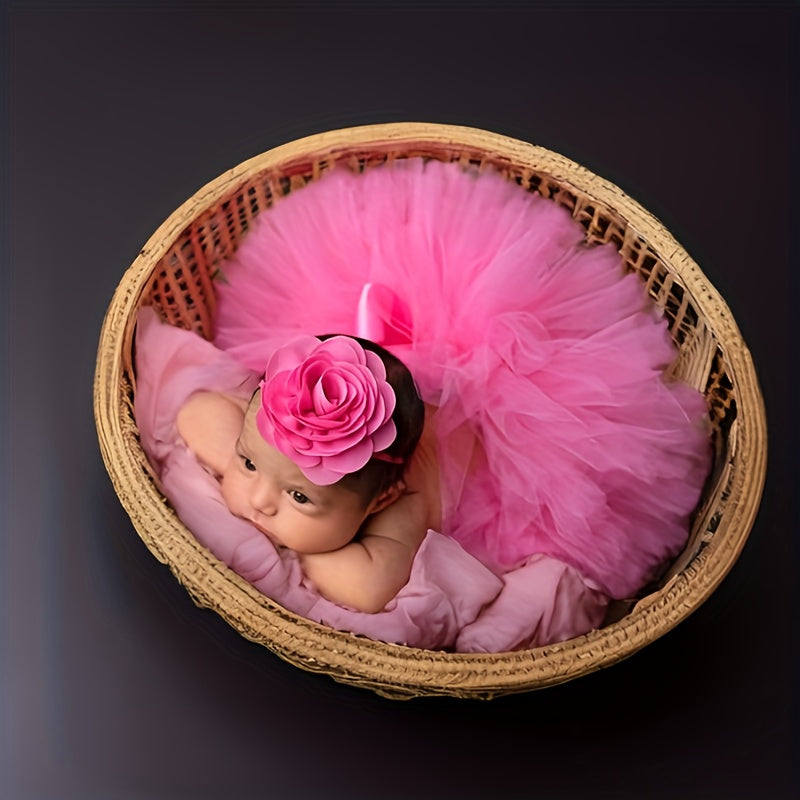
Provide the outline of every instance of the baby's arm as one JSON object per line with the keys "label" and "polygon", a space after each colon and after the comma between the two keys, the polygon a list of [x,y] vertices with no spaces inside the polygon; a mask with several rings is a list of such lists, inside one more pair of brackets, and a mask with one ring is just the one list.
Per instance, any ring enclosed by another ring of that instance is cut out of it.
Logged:
{"label": "baby's arm", "polygon": [[403,496],[368,520],[365,529],[358,539],[334,552],[300,555],[302,570],[314,583],[322,596],[335,603],[369,613],[378,613],[397,594],[408,581],[415,555],[427,531],[427,509],[422,496],[411,494]]}
{"label": "baby's arm", "polygon": [[199,392],[192,395],[179,411],[177,417],[177,426],[178,432],[199,461],[208,467],[218,476],[222,475],[235,455],[236,441],[241,431],[246,407],[245,401],[214,392]]}
{"label": "baby's arm", "polygon": [[315,583],[320,594],[333,602],[370,613],[378,613],[408,582],[415,555],[428,530],[441,528],[437,448],[435,434],[428,418],[434,409],[428,409],[425,429],[404,478],[407,490],[388,506],[371,517],[358,538],[339,550],[327,553],[300,556],[301,565],[306,575]]}

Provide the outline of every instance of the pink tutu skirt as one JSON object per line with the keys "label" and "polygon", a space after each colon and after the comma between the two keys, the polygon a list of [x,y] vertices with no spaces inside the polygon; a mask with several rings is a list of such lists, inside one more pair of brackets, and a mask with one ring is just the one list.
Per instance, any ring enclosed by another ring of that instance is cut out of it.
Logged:
{"label": "pink tutu skirt", "polygon": [[629,598],[657,576],[686,543],[689,517],[697,502],[711,461],[706,409],[703,397],[689,386],[663,379],[664,369],[677,355],[665,324],[636,275],[624,273],[619,254],[612,246],[588,246],[582,229],[564,209],[489,172],[466,171],[457,165],[411,158],[356,174],[339,167],[258,216],[233,259],[222,265],[215,345],[249,368],[260,372],[274,347],[296,332],[365,334],[388,347],[410,367],[426,403],[436,406],[435,422],[440,448],[444,533],[499,575],[514,569],[533,554],[544,554],[569,565],[612,598]]}

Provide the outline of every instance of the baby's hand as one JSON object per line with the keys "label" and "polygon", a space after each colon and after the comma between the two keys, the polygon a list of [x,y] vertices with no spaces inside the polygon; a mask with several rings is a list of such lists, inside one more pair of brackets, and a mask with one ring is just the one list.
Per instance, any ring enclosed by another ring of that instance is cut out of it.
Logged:
{"label": "baby's hand", "polygon": [[192,395],[179,411],[176,420],[178,432],[198,460],[212,470],[216,476],[222,476],[235,457],[236,442],[241,432],[246,406],[244,401],[223,394],[212,392],[199,392]]}
{"label": "baby's hand", "polygon": [[427,508],[421,495],[403,495],[392,504],[369,519],[358,539],[334,552],[300,555],[301,568],[323,597],[335,603],[368,613],[379,613],[408,582],[415,555],[427,531],[426,521]]}

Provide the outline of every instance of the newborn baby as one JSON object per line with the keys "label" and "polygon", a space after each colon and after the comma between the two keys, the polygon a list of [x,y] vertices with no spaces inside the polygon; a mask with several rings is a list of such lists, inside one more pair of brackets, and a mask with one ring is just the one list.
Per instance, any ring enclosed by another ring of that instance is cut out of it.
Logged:
{"label": "newborn baby", "polygon": [[249,401],[216,392],[194,393],[178,412],[177,429],[191,451],[216,476],[229,511],[255,525],[277,548],[288,548],[298,553],[302,569],[323,596],[335,603],[372,613],[380,611],[408,581],[413,559],[428,529],[440,529],[437,457],[430,427],[425,428],[425,409],[406,365],[383,348],[367,340],[343,336],[320,338],[299,337],[271,355],[262,381]]}

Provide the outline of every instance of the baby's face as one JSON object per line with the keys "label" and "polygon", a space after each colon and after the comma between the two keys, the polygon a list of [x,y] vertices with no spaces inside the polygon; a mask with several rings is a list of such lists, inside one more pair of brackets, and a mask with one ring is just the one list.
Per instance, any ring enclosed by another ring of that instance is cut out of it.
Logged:
{"label": "baby's face", "polygon": [[232,513],[250,521],[276,545],[286,547],[302,554],[324,553],[338,549],[352,540],[372,510],[357,493],[338,484],[319,486],[310,482],[290,459],[265,442],[257,429],[255,416],[261,400],[258,391],[247,408],[241,433],[236,443],[236,456],[221,478],[222,495]]}

